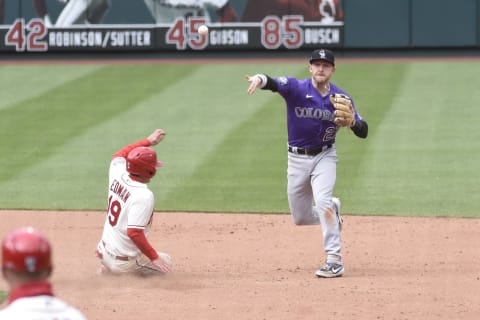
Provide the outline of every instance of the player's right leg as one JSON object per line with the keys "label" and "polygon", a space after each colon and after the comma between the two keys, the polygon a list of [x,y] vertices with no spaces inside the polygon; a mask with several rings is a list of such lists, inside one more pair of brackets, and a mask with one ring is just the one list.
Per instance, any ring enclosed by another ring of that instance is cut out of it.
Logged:
{"label": "player's right leg", "polygon": [[[122,274],[131,273],[135,272],[136,268],[136,261],[134,258],[130,258],[121,256],[117,256],[115,255],[107,249],[103,241],[100,241],[97,246],[96,255],[100,260],[100,263],[107,269],[109,274]],[[97,269],[97,275],[99,272]]]}
{"label": "player's right leg", "polygon": [[303,155],[298,155],[290,153],[288,154],[287,185],[287,193],[290,210],[293,220],[296,225],[316,225],[320,223],[318,214],[314,211],[313,204],[313,195],[310,181],[311,167],[313,163],[311,157]]}

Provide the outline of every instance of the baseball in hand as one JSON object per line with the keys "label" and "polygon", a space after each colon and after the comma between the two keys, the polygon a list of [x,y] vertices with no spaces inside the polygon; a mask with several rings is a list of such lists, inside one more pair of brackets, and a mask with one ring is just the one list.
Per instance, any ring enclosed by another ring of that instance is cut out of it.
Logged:
{"label": "baseball in hand", "polygon": [[208,27],[205,25],[201,25],[198,29],[198,33],[201,35],[207,35],[208,31]]}

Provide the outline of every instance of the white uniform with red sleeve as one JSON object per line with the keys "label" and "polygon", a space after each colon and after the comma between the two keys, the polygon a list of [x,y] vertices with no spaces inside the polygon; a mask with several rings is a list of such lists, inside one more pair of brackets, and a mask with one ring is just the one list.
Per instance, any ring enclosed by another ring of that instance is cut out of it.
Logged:
{"label": "white uniform with red sleeve", "polygon": [[77,309],[70,306],[60,299],[54,296],[50,283],[43,281],[39,281],[23,285],[13,289],[10,293],[7,306],[0,311],[0,320],[28,320],[32,319],[45,320],[54,320],[58,319],[71,320],[86,320],[86,317]]}
{"label": "white uniform with red sleeve", "polygon": [[[141,229],[147,237],[153,219],[154,203],[154,196],[147,184],[136,181],[131,178],[126,170],[126,156],[130,150],[137,146],[150,146],[146,139],[126,147],[116,154],[111,162],[109,172],[108,207],[102,237],[97,247],[97,255],[101,260],[102,264],[110,271],[114,273],[120,273],[137,272],[142,274],[159,272],[157,268],[151,263],[151,259],[144,254],[132,240],[127,233],[127,229]],[[154,252],[150,256],[158,255],[165,259],[172,260],[166,253]]]}

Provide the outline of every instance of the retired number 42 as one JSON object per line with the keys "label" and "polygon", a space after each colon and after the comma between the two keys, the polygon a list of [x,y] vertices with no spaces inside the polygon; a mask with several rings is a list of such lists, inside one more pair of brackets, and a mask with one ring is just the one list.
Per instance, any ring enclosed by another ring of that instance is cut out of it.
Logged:
{"label": "retired number 42", "polygon": [[42,19],[38,18],[31,19],[27,24],[23,18],[17,18],[7,32],[4,41],[6,46],[13,46],[17,52],[30,51],[48,51],[48,44],[44,39],[47,34],[47,29]]}

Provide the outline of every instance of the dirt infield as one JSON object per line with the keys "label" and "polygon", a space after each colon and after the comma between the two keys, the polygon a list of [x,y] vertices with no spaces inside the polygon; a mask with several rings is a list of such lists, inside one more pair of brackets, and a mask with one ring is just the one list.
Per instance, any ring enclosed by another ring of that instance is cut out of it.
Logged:
{"label": "dirt infield", "polygon": [[[95,275],[98,262],[93,254],[102,231],[105,214],[98,212],[54,212],[0,211],[2,235],[18,226],[31,225],[41,229],[53,241],[55,266],[53,281],[56,294],[81,309],[89,319],[241,319],[480,319],[480,251],[478,245],[480,219],[368,217],[346,216],[343,233],[346,273],[344,277],[333,279],[319,279],[314,277],[314,270],[323,263],[320,227],[295,227],[288,215],[179,213],[156,213],[150,239],[158,250],[170,253],[174,260],[175,272],[167,276],[147,279],[128,276],[116,277]],[[0,289],[6,289],[6,284],[1,280]]]}

